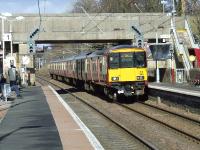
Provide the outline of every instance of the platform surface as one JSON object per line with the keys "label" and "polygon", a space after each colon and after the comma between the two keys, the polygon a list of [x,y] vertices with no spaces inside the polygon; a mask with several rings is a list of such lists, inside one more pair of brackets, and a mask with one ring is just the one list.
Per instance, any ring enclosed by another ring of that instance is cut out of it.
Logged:
{"label": "platform surface", "polygon": [[174,82],[174,84],[170,83],[162,83],[150,82],[148,86],[149,86],[149,88],[161,90],[172,92],[178,93],[181,94],[189,95],[193,96],[200,97],[200,87],[196,86],[197,87],[193,86],[192,86],[186,83],[175,84]]}
{"label": "platform surface", "polygon": [[63,149],[61,141],[55,123],[48,105],[44,94],[41,87],[33,87],[29,88],[23,89],[22,93],[21,93],[23,97],[20,99],[16,99],[13,103],[0,125],[0,150],[34,150],[39,149],[44,150],[42,149],[51,150],[59,150]]}
{"label": "platform surface", "polygon": [[105,150],[93,134],[84,124],[57,92],[50,86],[37,86],[35,87],[30,87],[26,88],[21,91],[22,98],[15,99],[11,105],[7,113],[0,123],[0,150],[45,150],[85,150],[92,150],[96,149],[101,150]]}

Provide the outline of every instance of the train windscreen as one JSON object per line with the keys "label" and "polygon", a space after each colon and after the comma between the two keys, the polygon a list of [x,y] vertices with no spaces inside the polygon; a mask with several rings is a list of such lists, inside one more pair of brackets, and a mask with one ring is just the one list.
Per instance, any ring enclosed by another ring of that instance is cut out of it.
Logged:
{"label": "train windscreen", "polygon": [[146,67],[146,60],[145,59],[146,57],[144,52],[137,52],[135,54],[134,52],[134,57],[133,58],[134,62],[133,65],[134,63],[133,67]]}
{"label": "train windscreen", "polygon": [[120,53],[120,61],[121,59],[120,64],[120,68],[131,68],[135,65],[133,65],[134,61],[133,59],[134,53]]}
{"label": "train windscreen", "polygon": [[119,53],[111,53],[109,59],[109,65],[111,69],[119,68]]}
{"label": "train windscreen", "polygon": [[145,59],[146,57],[144,52],[134,52],[136,53],[128,52],[124,52],[122,53],[111,53],[109,59],[109,67],[112,69],[121,68],[125,68],[146,67],[146,63]]}

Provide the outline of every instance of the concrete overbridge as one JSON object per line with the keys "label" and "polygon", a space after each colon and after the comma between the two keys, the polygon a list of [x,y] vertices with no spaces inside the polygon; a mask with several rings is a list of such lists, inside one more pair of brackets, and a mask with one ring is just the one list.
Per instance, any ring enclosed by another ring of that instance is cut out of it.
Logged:
{"label": "concrete overbridge", "polygon": [[[166,14],[152,13],[153,14],[147,13],[110,13],[94,14],[90,14],[90,18],[84,13],[75,14],[72,13],[68,14],[62,14],[56,15],[50,14],[46,15],[41,18],[36,14],[16,14],[15,16],[23,15],[26,19],[19,21],[12,21],[12,27],[13,43],[27,43],[29,37],[34,30],[38,28],[41,23],[40,30],[33,38],[37,43],[55,43],[59,42],[70,43],[95,42],[124,41],[126,42],[134,39],[134,34],[131,28],[132,25],[138,26],[144,34],[144,39],[150,39],[155,38],[155,30],[158,34],[158,37],[169,35],[170,21],[170,16],[166,16]],[[5,33],[9,31],[9,22],[5,22]]]}

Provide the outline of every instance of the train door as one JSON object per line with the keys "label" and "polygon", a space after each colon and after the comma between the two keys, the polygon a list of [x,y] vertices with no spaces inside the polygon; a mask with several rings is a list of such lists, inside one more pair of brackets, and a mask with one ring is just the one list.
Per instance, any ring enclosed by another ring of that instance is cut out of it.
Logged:
{"label": "train door", "polygon": [[106,81],[107,79],[107,75],[108,67],[107,63],[108,65],[107,60],[108,62],[107,57],[108,56],[103,56],[102,65],[102,73],[103,81]]}

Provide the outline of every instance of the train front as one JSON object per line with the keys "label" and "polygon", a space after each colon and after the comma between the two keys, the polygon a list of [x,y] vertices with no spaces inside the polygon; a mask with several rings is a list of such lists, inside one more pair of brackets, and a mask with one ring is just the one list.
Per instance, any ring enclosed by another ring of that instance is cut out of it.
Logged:
{"label": "train front", "polygon": [[108,55],[108,82],[111,87],[116,90],[119,95],[131,96],[136,95],[147,96],[147,92],[146,94],[147,88],[147,67],[146,54],[144,50],[145,49],[137,48],[130,46],[125,47],[121,46],[123,47],[118,47],[115,49],[110,50],[109,54]]}

